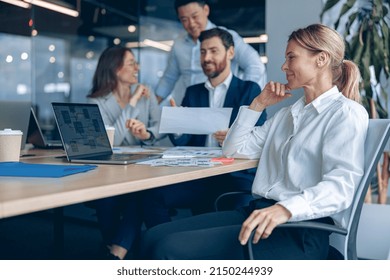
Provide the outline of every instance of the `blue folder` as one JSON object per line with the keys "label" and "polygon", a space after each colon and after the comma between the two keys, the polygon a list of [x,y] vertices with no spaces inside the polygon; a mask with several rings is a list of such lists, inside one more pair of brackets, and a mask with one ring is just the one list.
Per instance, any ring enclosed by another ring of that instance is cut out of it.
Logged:
{"label": "blue folder", "polygon": [[7,176],[30,177],[42,177],[57,178],[70,175],[88,171],[96,168],[96,165],[63,165],[41,164],[34,164],[19,162],[0,162],[0,176]]}

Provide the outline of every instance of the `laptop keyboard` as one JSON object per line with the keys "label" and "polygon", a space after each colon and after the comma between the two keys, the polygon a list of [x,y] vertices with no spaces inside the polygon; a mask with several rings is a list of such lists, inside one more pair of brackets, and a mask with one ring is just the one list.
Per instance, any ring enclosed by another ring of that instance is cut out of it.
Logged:
{"label": "laptop keyboard", "polygon": [[131,157],[134,157],[134,155],[128,154],[113,154],[109,157],[112,159],[116,159],[120,160],[123,159],[127,159]]}

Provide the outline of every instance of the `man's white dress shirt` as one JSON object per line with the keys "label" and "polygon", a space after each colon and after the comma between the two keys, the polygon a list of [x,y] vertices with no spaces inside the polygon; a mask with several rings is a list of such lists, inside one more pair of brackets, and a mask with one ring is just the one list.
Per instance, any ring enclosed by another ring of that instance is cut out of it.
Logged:
{"label": "man's white dress shirt", "polygon": [[[209,107],[212,108],[223,108],[223,107],[228,89],[230,85],[232,78],[232,74],[230,71],[230,73],[226,79],[221,83],[215,87],[212,86],[209,80],[206,81],[205,86],[208,89],[209,93]],[[209,147],[219,147],[219,143],[218,142],[212,134],[211,134],[207,136],[206,142],[206,146]]]}

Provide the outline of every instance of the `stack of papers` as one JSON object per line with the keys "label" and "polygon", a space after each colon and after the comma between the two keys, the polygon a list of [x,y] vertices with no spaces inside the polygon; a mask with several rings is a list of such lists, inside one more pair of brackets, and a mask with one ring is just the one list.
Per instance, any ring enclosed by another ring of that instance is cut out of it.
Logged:
{"label": "stack of papers", "polygon": [[235,160],[222,157],[222,149],[217,147],[189,147],[177,146],[169,149],[163,152],[163,155],[161,159],[158,159],[141,162],[137,164],[144,164],[154,166],[161,166],[202,167],[211,167],[217,165],[231,163]]}
{"label": "stack of papers", "polygon": [[[150,161],[149,165],[154,166],[174,166],[179,167],[177,166],[186,167],[212,167],[212,166],[221,164],[220,162],[216,162],[211,159],[205,158],[185,158],[167,159],[161,158],[163,159],[158,159]],[[145,164],[147,162],[141,162]]]}

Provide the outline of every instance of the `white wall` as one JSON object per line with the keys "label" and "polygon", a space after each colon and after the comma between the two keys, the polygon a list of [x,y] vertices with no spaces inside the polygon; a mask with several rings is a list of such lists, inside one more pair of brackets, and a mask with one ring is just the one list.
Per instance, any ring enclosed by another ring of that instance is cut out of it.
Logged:
{"label": "white wall", "polygon": [[[266,0],[266,31],[269,37],[266,52],[268,57],[267,72],[268,80],[273,80],[282,82],[286,82],[285,73],[281,71],[281,67],[284,62],[285,52],[288,37],[292,31],[298,28],[304,27],[311,24],[320,22],[320,16],[319,16],[323,6],[322,0]],[[293,97],[281,103],[267,109],[269,116],[273,115],[281,107],[292,103],[297,99],[302,96],[302,90],[293,91]]]}

